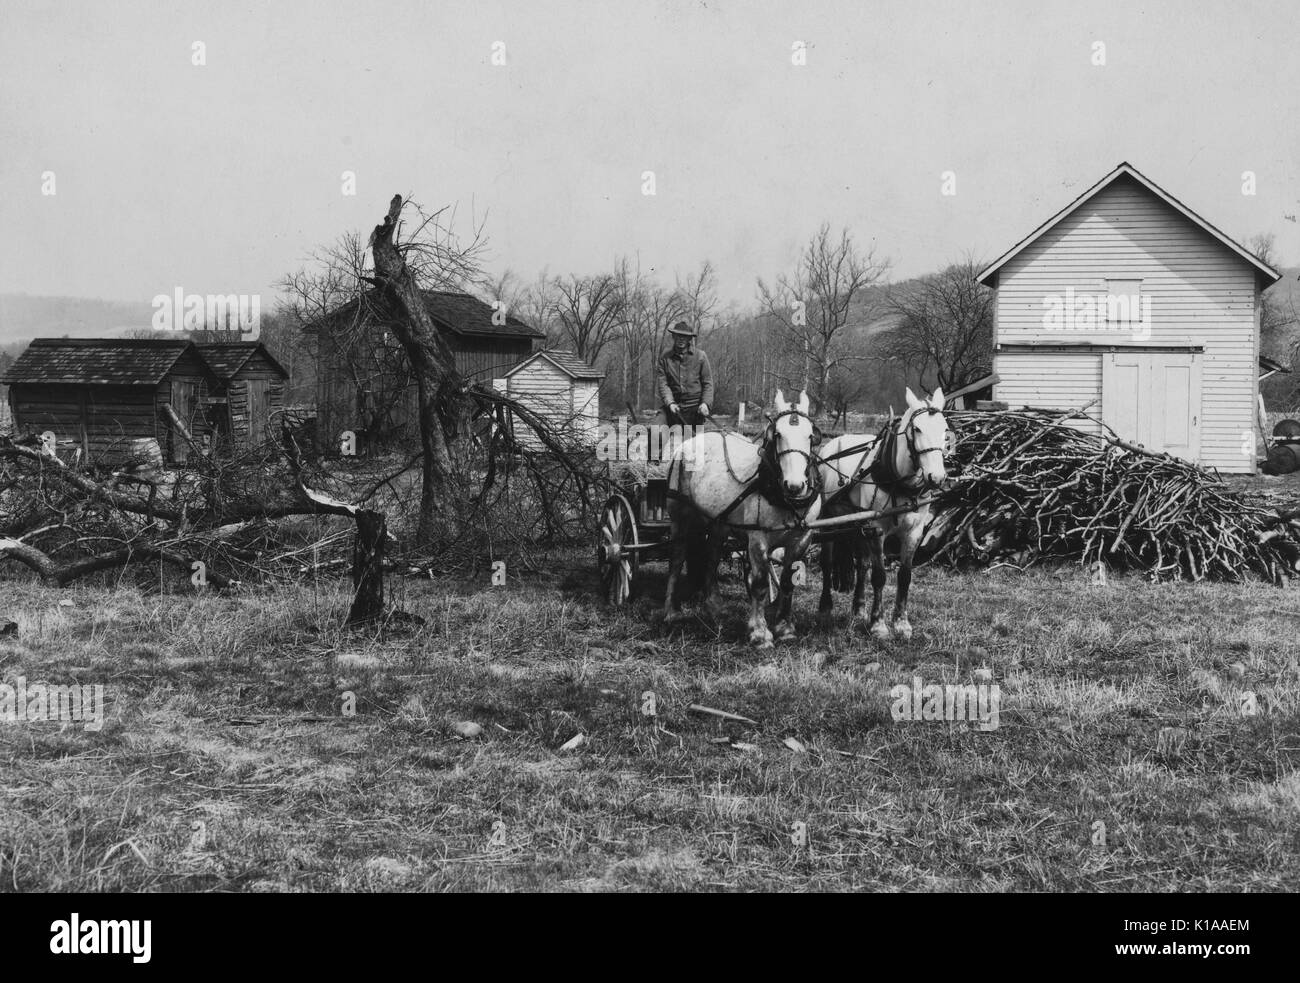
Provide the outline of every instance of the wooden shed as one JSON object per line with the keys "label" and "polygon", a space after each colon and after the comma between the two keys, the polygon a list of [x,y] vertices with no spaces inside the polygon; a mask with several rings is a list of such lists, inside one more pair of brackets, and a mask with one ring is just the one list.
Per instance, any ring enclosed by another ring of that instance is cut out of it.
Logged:
{"label": "wooden shed", "polygon": [[275,415],[284,408],[284,393],[289,374],[261,342],[198,343],[197,349],[218,382],[208,399],[208,419],[218,446],[239,451],[257,447],[275,437],[270,428]]}
{"label": "wooden shed", "polygon": [[[400,315],[395,301],[384,291],[372,290],[307,326],[306,333],[314,338],[317,363],[317,422],[322,441],[333,447],[342,431],[364,432],[370,446],[392,446],[418,437],[418,414],[415,383],[403,350],[390,327]],[[488,384],[530,356],[544,342],[545,334],[510,315],[495,317],[492,306],[466,293],[422,290],[428,313],[452,351],[458,372],[468,379]]]}
{"label": "wooden shed", "polygon": [[[1111,172],[984,269],[976,279],[995,289],[994,368],[1001,380],[992,397],[1014,408],[1024,405],[1065,409],[1085,407],[1127,440],[1226,472],[1251,473],[1256,468],[1255,428],[1262,291],[1281,278],[1280,274],[1125,162]],[[1081,429],[1098,429],[1097,424],[1079,423]]]}
{"label": "wooden shed", "polygon": [[70,442],[81,450],[84,461],[112,466],[133,457],[132,440],[155,437],[167,462],[183,463],[191,452],[189,445],[176,431],[173,416],[187,427],[197,442],[208,433],[202,403],[217,381],[189,340],[66,339],[48,338],[34,340],[2,377],[7,386],[16,431],[34,433],[53,432],[61,445]]}
{"label": "wooden shed", "polygon": [[[599,415],[599,385],[605,374],[589,364],[573,353],[565,351],[543,350],[532,355],[506,373],[503,386],[498,386],[581,443],[595,443],[597,434]],[[537,441],[530,432],[520,427],[516,435],[527,446]]]}

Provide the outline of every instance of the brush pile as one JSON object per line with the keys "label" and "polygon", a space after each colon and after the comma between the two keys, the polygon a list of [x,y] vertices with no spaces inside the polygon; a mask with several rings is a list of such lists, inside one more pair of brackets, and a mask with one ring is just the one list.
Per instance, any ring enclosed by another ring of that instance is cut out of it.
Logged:
{"label": "brush pile", "polygon": [[1145,572],[1154,580],[1267,580],[1277,583],[1300,572],[1300,512],[1278,508],[1263,496],[1233,492],[1217,474],[1165,454],[1156,454],[1128,443],[1083,414],[1026,410],[994,412],[952,412],[946,415],[958,441],[947,462],[952,484],[937,497],[924,548],[929,557],[957,564],[1007,562],[1023,566],[1051,557]]}

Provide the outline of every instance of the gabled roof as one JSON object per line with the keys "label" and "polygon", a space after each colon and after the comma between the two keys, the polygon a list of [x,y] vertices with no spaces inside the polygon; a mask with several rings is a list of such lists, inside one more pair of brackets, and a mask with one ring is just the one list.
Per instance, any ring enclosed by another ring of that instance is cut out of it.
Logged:
{"label": "gabled roof", "polygon": [[[507,313],[503,324],[493,324],[494,309],[490,305],[468,294],[460,292],[421,290],[427,311],[440,330],[462,335],[513,338],[545,338],[545,333]],[[395,301],[372,289],[363,296],[370,315],[380,323],[398,316]],[[355,320],[360,300],[353,300],[305,327],[307,331],[317,331],[322,320],[343,320],[349,322]]]}
{"label": "gabled roof", "polygon": [[188,339],[164,340],[39,338],[32,341],[0,380],[6,384],[25,383],[119,385],[157,385],[193,346]]}
{"label": "gabled roof", "polygon": [[1267,279],[1270,284],[1281,279],[1281,274],[1260,260],[1251,252],[1226,235],[1143,175],[1128,162],[1121,162],[1115,169],[998,258],[977,275],[977,281],[989,286],[995,286],[998,273],[1004,265],[1068,216],[1115,182],[1125,177],[1130,178],[1223,244],[1227,248],[1256,268],[1258,277]]}
{"label": "gabled roof", "polygon": [[259,352],[274,369],[286,379],[290,375],[260,342],[249,341],[247,342],[232,342],[198,343],[196,346],[203,360],[219,379],[225,381],[231,379],[241,371],[252,357]]}
{"label": "gabled roof", "polygon": [[604,378],[606,374],[587,363],[574,353],[566,351],[545,350],[536,352],[513,367],[504,375],[507,379],[537,359],[544,359],[574,379],[585,380],[598,380]]}

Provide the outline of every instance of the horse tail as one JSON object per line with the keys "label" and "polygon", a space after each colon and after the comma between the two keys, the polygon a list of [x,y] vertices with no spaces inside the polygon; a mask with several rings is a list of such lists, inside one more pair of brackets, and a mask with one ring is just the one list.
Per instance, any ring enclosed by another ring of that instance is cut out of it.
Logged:
{"label": "horse tail", "polygon": [[[850,592],[855,589],[856,577],[856,559],[858,550],[862,548],[861,534],[856,530],[836,532],[826,545],[830,546],[829,572],[832,589],[839,592]],[[824,558],[826,554],[825,548],[823,554]]]}

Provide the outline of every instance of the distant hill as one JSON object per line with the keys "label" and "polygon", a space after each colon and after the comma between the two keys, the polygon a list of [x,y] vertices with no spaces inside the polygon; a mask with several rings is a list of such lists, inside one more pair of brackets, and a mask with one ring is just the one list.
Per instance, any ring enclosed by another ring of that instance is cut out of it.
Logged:
{"label": "distant hill", "polygon": [[154,312],[150,302],[124,302],[85,298],[32,296],[23,294],[0,294],[0,347],[24,346],[34,337],[69,335],[73,337],[112,337],[134,330],[148,330]]}

